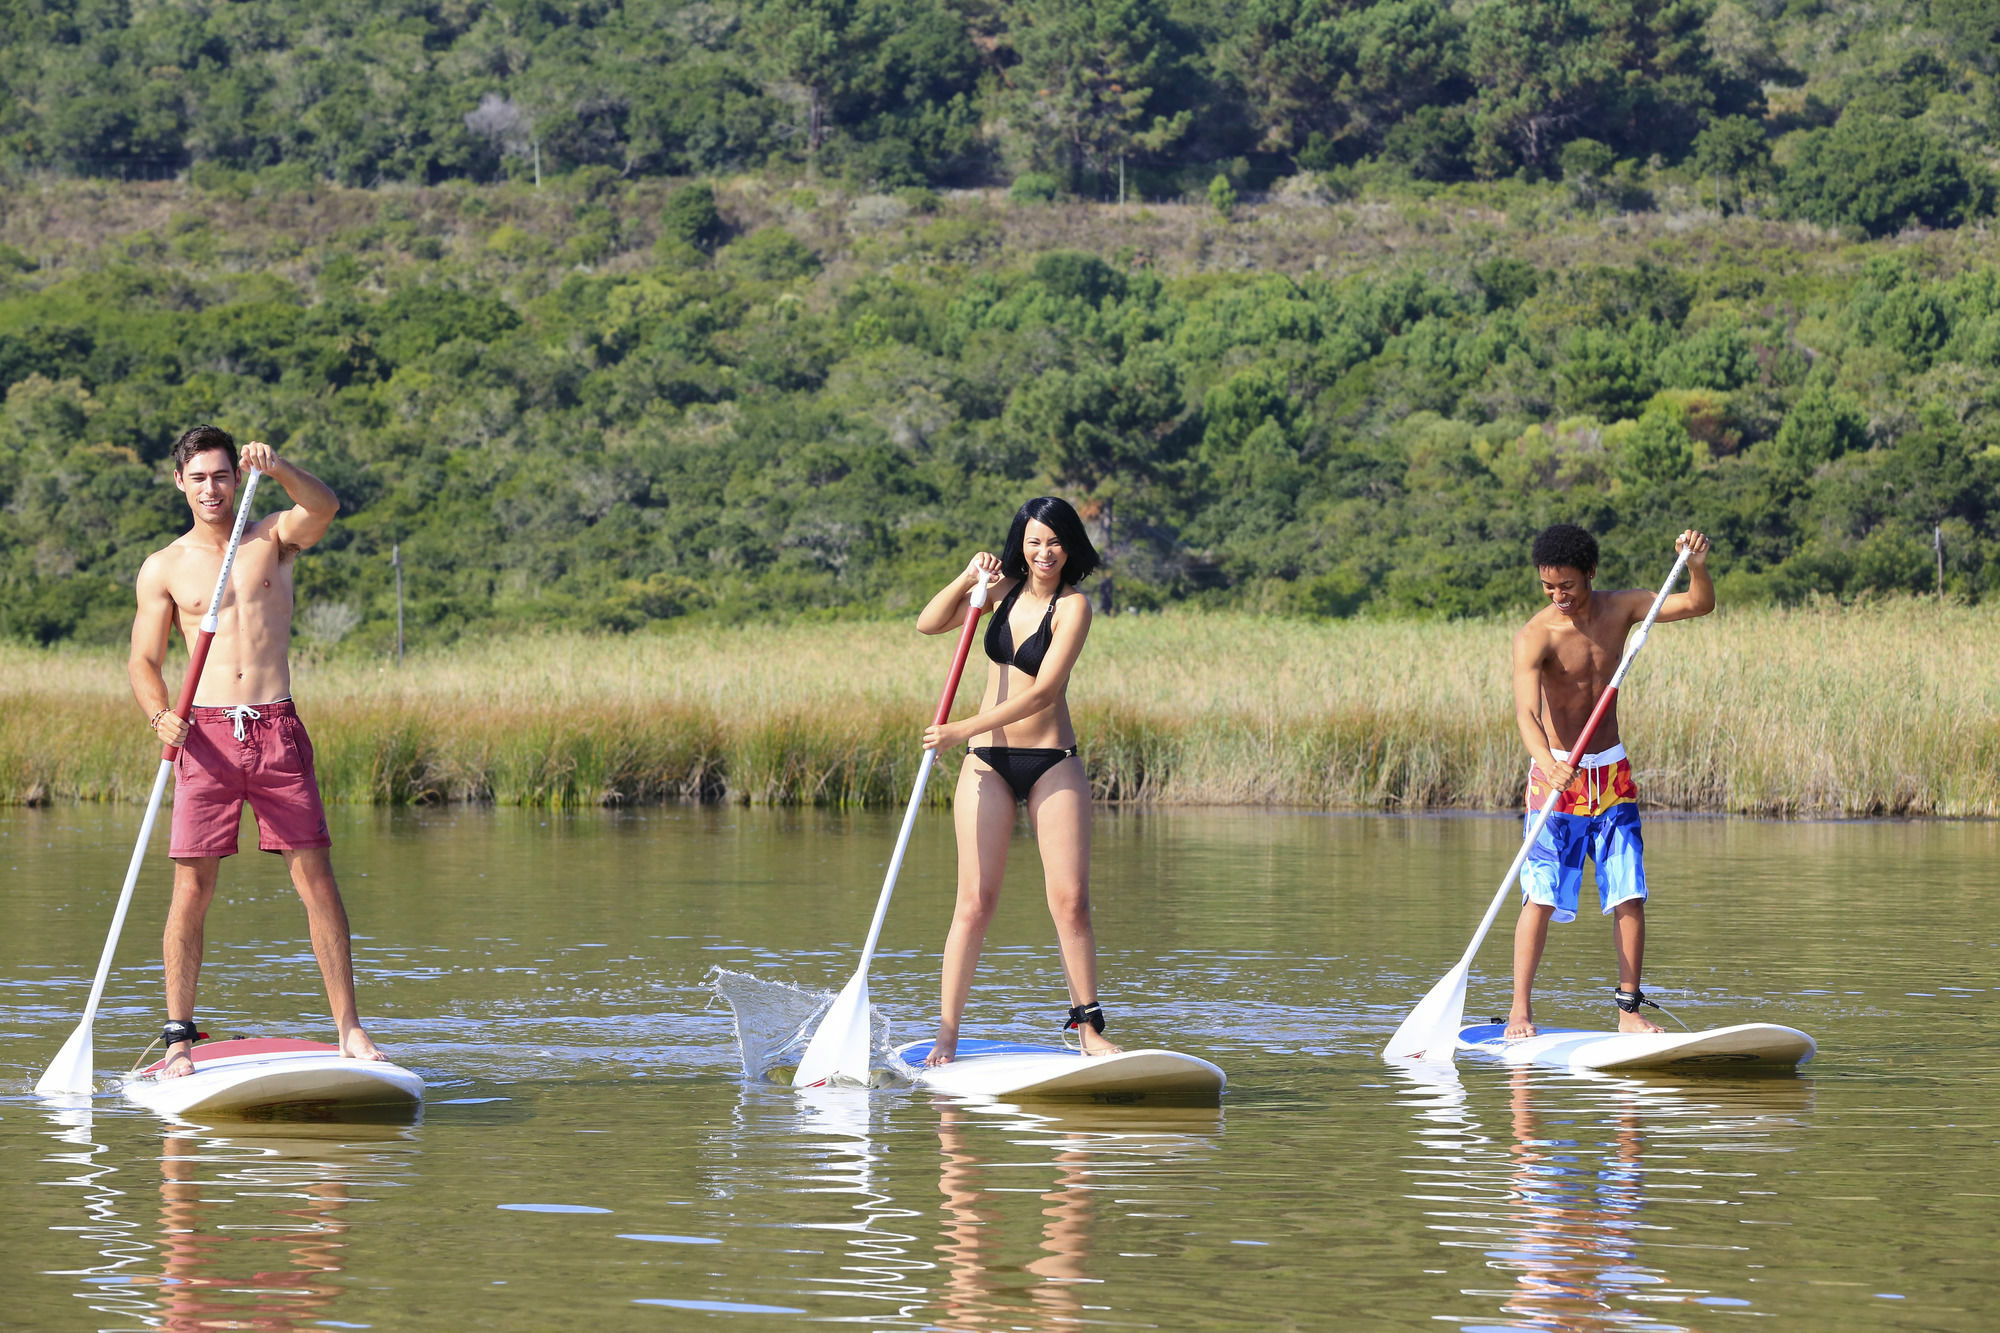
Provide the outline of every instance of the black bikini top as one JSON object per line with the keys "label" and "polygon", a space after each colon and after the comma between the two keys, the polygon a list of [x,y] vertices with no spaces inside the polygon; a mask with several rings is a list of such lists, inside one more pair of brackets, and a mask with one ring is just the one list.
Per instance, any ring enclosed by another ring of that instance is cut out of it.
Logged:
{"label": "black bikini top", "polygon": [[1025,579],[1009,592],[994,612],[985,635],[984,646],[990,660],[1000,665],[1011,665],[1031,676],[1037,675],[1052,641],[1053,612],[1062,592],[1051,599],[1040,626],[1017,646],[1013,643],[1010,619],[1011,613],[1026,583]]}

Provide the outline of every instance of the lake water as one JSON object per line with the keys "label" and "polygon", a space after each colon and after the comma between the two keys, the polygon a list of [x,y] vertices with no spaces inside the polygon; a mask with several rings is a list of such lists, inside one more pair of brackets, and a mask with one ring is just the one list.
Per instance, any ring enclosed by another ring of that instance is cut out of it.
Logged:
{"label": "lake water", "polygon": [[[0,1326],[39,1329],[761,1329],[816,1323],[909,1329],[1206,1328],[1720,1329],[1763,1318],[1794,1328],[1977,1329],[2000,1323],[1994,1218],[2000,1213],[2000,938],[1991,921],[2000,828],[1990,824],[1651,820],[1648,988],[1691,1025],[1780,1020],[1815,1034],[1822,1054],[1797,1078],[1636,1080],[1460,1064],[1457,1080],[1417,1082],[1374,1055],[1403,1013],[1457,958],[1516,846],[1515,820],[1234,811],[1099,812],[1093,875],[1105,1001],[1118,1041],[1173,1046],[1217,1061],[1232,1080],[1220,1111],[964,1107],[906,1091],[801,1093],[741,1079],[728,1016],[703,983],[713,965],[835,990],[851,976],[894,835],[896,814],[684,808],[615,813],[334,811],[336,862],[353,919],[362,1008],[378,1041],[430,1083],[416,1126],[175,1128],[102,1094],[87,1111],[43,1105],[30,1087],[77,1021],[137,826],[134,809],[0,810],[6,929],[0,933],[0,1246],[9,1280]],[[226,863],[210,928],[200,1016],[210,1032],[331,1037],[300,911],[275,858],[248,853]],[[1020,838],[967,1022],[968,1035],[1052,1040],[1065,1004],[1032,843]],[[903,1040],[929,1035],[953,867],[948,818],[921,821],[869,980]],[[123,1069],[157,1029],[164,859],[142,885],[95,1032],[100,1070]],[[1538,1000],[1544,1022],[1604,1024],[1612,954],[1607,923],[1592,915],[1553,934]],[[1509,909],[1481,953],[1468,1014],[1504,1013]]]}

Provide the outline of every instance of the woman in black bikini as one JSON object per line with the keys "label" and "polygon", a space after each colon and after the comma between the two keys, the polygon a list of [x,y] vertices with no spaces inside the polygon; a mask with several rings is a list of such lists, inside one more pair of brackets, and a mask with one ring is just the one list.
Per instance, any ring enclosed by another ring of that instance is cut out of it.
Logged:
{"label": "woman in black bikini", "polygon": [[940,591],[919,616],[917,627],[923,634],[946,634],[962,627],[975,579],[996,580],[1000,598],[984,637],[991,664],[979,712],[966,720],[932,727],[923,735],[926,748],[941,749],[972,742],[971,754],[962,767],[953,806],[960,855],[957,902],[942,961],[942,1021],[928,1064],[952,1060],[972,976],[998,897],[1018,801],[1024,801],[1039,845],[1071,1003],[1068,1027],[1077,1028],[1086,1054],[1110,1054],[1120,1049],[1102,1037],[1104,1018],[1097,1002],[1095,950],[1088,897],[1089,791],[1066,701],[1067,681],[1089,631],[1091,608],[1076,587],[1099,563],[1074,508],[1061,499],[1045,497],[1029,501],[1015,516],[1000,557],[980,552],[964,574]]}

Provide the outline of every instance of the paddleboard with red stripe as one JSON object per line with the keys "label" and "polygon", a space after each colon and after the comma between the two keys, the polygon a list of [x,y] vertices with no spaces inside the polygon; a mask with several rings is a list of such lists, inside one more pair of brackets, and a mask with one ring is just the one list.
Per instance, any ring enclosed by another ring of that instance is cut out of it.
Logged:
{"label": "paddleboard with red stripe", "polygon": [[416,1073],[389,1062],[348,1059],[332,1044],[284,1038],[239,1038],[195,1045],[193,1073],[179,1078],[159,1078],[167,1061],[158,1061],[128,1078],[120,1089],[128,1099],[165,1116],[216,1115],[333,1118],[346,1114],[389,1114],[402,1109],[414,1113],[421,1104],[423,1081]]}

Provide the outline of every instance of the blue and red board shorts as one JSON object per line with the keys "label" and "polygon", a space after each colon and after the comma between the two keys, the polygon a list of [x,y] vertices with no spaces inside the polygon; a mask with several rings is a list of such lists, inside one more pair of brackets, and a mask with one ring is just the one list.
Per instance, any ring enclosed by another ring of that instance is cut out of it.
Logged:
{"label": "blue and red board shorts", "polygon": [[[1559,796],[1547,824],[1531,849],[1520,878],[1524,901],[1554,907],[1553,920],[1566,923],[1576,918],[1585,860],[1592,862],[1602,913],[1609,913],[1622,902],[1648,898],[1636,788],[1623,745],[1584,755],[1570,786]],[[1548,778],[1537,765],[1530,765],[1524,833],[1531,827],[1550,790]],[[1555,751],[1556,758],[1567,760],[1565,752]]]}
{"label": "blue and red board shorts", "polygon": [[278,852],[330,847],[331,840],[316,779],[312,744],[290,699],[278,702],[232,707],[195,707],[190,714],[190,734],[175,764],[175,787],[169,855],[174,858],[226,857],[237,853],[241,808],[247,799],[259,828],[259,850]]}

